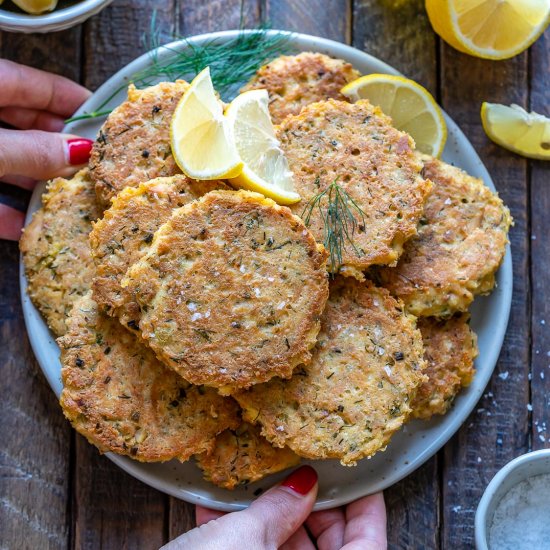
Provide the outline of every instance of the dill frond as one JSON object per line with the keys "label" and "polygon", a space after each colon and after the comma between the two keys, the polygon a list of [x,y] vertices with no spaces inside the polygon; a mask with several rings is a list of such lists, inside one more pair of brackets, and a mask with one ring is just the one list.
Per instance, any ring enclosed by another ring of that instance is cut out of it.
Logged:
{"label": "dill frond", "polygon": [[[266,26],[251,30],[241,30],[236,38],[226,41],[214,38],[200,45],[195,45],[185,38],[174,36],[172,40],[183,40],[187,46],[181,50],[160,44],[161,35],[154,17],[147,41],[147,48],[152,50],[150,54],[151,64],[144,70],[133,75],[129,80],[138,88],[144,88],[162,81],[174,81],[178,79],[192,80],[200,71],[209,66],[214,87],[224,99],[228,99],[236,95],[239,88],[247,82],[261,66],[278,56],[293,52],[290,40],[293,34],[286,32],[269,33]],[[105,108],[113,97],[126,88],[127,83],[113,92],[95,111],[68,119],[66,123],[105,116],[112,112]],[[158,54],[162,51],[163,55]]]}
{"label": "dill frond", "polygon": [[343,253],[349,244],[358,257],[360,254],[353,240],[354,234],[361,224],[365,227],[365,216],[363,211],[353,198],[338,184],[336,179],[327,188],[310,199],[305,206],[301,216],[306,227],[310,226],[313,213],[317,208],[323,224],[323,243],[329,254],[330,270],[334,277],[343,263]]}

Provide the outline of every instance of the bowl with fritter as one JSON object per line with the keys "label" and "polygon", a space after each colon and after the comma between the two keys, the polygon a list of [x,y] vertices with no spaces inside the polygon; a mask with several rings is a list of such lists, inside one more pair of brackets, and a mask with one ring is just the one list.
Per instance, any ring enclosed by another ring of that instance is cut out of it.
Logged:
{"label": "bowl with fritter", "polygon": [[[455,123],[445,114],[449,138],[440,161],[416,156],[412,139],[391,127],[391,122],[376,106],[346,103],[338,90],[358,74],[398,72],[362,51],[333,41],[307,35],[283,33],[292,51],[265,64],[235,88],[268,89],[281,142],[302,192],[310,195],[337,180],[366,214],[369,224],[358,223],[349,254],[332,270],[323,245],[322,217],[305,226],[302,207],[284,208],[253,194],[230,191],[226,182],[196,183],[181,175],[170,154],[166,121],[185,84],[161,84],[163,78],[126,90],[135,75],[192,44],[228,43],[244,31],[225,31],[176,42],[137,59],[107,81],[76,114],[115,109],[110,119],[86,118],[70,123],[65,130],[96,140],[90,170],[80,174],[78,185],[70,180],[37,186],[30,206],[22,249],[21,278],[22,302],[29,336],[40,366],[74,427],[123,469],[144,482],[177,498],[227,511],[243,508],[300,461],[312,464],[319,471],[320,487],[316,509],[330,508],[391,486],[426,462],[458,430],[480,399],[496,365],[506,330],[512,295],[511,258],[506,236],[511,219],[476,151]],[[410,257],[425,253],[449,269],[427,276],[426,262],[408,268]],[[83,257],[82,243],[91,243],[90,255]],[[421,273],[417,286],[405,278]],[[75,278],[72,266],[90,280]],[[442,221],[436,217],[442,208],[449,214]],[[387,149],[376,141],[387,134]],[[184,445],[174,435],[181,429]],[[95,191],[97,202],[87,200]]]}

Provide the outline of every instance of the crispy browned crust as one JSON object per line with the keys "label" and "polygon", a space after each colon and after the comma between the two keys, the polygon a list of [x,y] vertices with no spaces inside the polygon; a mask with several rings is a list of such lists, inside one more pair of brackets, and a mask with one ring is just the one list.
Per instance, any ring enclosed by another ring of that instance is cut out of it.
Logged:
{"label": "crispy browned crust", "polygon": [[72,179],[56,178],[48,183],[47,191],[42,198],[43,207],[35,213],[31,222],[25,229],[20,241],[20,245],[28,283],[28,293],[33,302],[44,316],[49,327],[56,336],[64,334],[66,329],[65,320],[75,300],[87,292],[90,287],[94,269],[88,242],[88,236],[93,222],[99,215],[93,186],[85,169],[76,174]]}
{"label": "crispy browned crust", "polygon": [[242,191],[214,191],[174,212],[170,220],[158,230],[147,255],[129,269],[124,283],[135,296],[142,309],[140,324],[142,335],[161,359],[192,383],[210,385],[227,391],[267,380],[274,376],[289,377],[297,364],[309,361],[320,323],[320,317],[328,295],[328,286],[325,268],[326,254],[300,220],[291,214],[289,210],[258,194]]}
{"label": "crispy browned crust", "polygon": [[184,462],[193,454],[212,450],[216,435],[227,428],[235,428],[239,425],[238,408],[232,399],[222,397],[212,389],[192,386],[157,360],[152,353],[139,340],[116,321],[99,312],[90,292],[76,303],[68,323],[68,331],[58,342],[61,348],[63,390],[60,402],[66,416],[75,428],[102,452],[112,451],[145,462],[164,461],[176,458]]}
{"label": "crispy browned crust", "polygon": [[[353,104],[330,100],[306,106],[299,115],[286,118],[278,129],[278,136],[294,176],[295,189],[303,200],[290,208],[295,214],[302,215],[306,204],[335,181],[341,186],[364,212],[364,220],[354,211],[359,229],[352,235],[353,245],[346,241],[342,261],[345,271],[363,271],[372,265],[394,265],[402,251],[403,243],[414,235],[431,185],[420,176],[421,163],[413,152],[414,144],[410,136],[393,128],[390,119],[365,99]],[[323,217],[316,206],[312,213],[310,229],[320,243],[325,238]],[[320,203],[326,216],[327,196]]]}
{"label": "crispy browned crust", "polygon": [[98,199],[106,208],[113,197],[125,187],[133,187],[157,177],[170,176],[181,173],[172,155],[170,143],[170,121],[177,104],[189,85],[186,81],[179,80],[175,82],[163,82],[143,90],[137,90],[132,83],[128,89],[128,100],[124,102],[110,114],[100,130],[92,151],[89,164],[91,178],[95,184]]}
{"label": "crispy browned crust", "polygon": [[335,59],[320,53],[304,52],[297,55],[289,56],[282,56],[261,67],[251,81],[241,90],[265,89],[269,92],[270,102],[269,107],[272,119],[275,124],[280,123],[286,116],[298,114],[305,105],[331,98],[346,101],[345,97],[340,92],[341,88],[359,77],[360,73],[354,69],[352,65],[340,59]]}
{"label": "crispy browned crust", "polygon": [[466,311],[476,294],[487,294],[493,289],[495,280],[494,275],[504,258],[508,231],[512,221],[509,210],[498,196],[485,186],[482,180],[470,176],[460,169],[433,158],[424,156],[424,176],[434,182],[433,190],[428,198],[417,236],[405,244],[405,252],[395,269],[382,269],[379,274],[379,281],[394,295],[402,299],[410,312],[418,316],[432,316],[447,317],[458,311]]}
{"label": "crispy browned crust", "polygon": [[311,363],[297,369],[290,380],[275,379],[234,395],[243,409],[243,420],[262,424],[262,434],[277,447],[288,446],[299,455],[314,459],[338,458],[343,465],[353,465],[361,458],[368,457],[385,448],[393,434],[399,429],[410,413],[410,404],[420,383],[425,379],[422,372],[425,366],[421,336],[415,325],[415,319],[402,312],[402,304],[398,302],[384,289],[378,288],[368,281],[362,283],[350,278],[338,278],[331,286],[330,297],[322,319],[322,325]]}
{"label": "crispy browned crust", "polygon": [[469,386],[475,373],[474,360],[478,353],[476,334],[468,326],[469,314],[461,314],[446,320],[439,320],[432,318],[422,318],[418,320],[418,327],[422,334],[427,367],[423,373],[428,376],[428,380],[421,384],[412,405],[412,416],[427,420],[435,414],[443,415],[447,412],[456,396],[463,387]]}
{"label": "crispy browned crust", "polygon": [[138,330],[139,314],[139,307],[129,292],[121,287],[121,282],[128,268],[146,254],[158,228],[170,218],[173,210],[199,198],[209,191],[228,187],[221,181],[195,181],[181,174],[171,177],[154,179],[137,187],[123,189],[113,200],[111,207],[105,211],[103,218],[94,224],[90,237],[90,243],[96,267],[96,274],[92,284],[94,300],[111,316],[117,316],[122,324],[134,330]]}
{"label": "crispy browned crust", "polygon": [[203,472],[205,479],[220,487],[231,490],[237,486],[252,483],[265,477],[296,465],[300,462],[300,458],[288,448],[275,448],[261,435],[259,427],[243,422],[236,430],[227,430],[217,436],[215,446],[210,453],[204,453],[197,456],[197,463]]}

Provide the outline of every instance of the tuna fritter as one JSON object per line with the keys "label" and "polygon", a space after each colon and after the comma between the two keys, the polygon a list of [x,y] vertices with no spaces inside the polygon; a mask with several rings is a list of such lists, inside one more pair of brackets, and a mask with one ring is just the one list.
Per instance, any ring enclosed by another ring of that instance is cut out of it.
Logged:
{"label": "tuna fritter", "polygon": [[125,326],[137,330],[139,319],[139,307],[129,292],[121,287],[121,281],[129,267],[143,256],[148,250],[157,229],[170,218],[173,210],[190,202],[215,189],[228,187],[220,181],[194,181],[181,174],[171,177],[154,179],[137,187],[127,188],[114,198],[111,207],[104,213],[104,217],[95,224],[90,235],[90,241],[96,268],[96,274],[92,286],[95,300],[109,315],[117,316]]}
{"label": "tuna fritter", "polygon": [[171,117],[179,100],[188,87],[188,83],[181,81],[165,82],[139,91],[131,84],[128,89],[128,100],[124,102],[110,114],[100,130],[92,151],[89,164],[91,177],[95,184],[98,199],[106,208],[114,196],[125,187],[134,187],[142,183],[161,176],[171,176],[180,172],[172,155],[169,135]]}
{"label": "tuna fritter", "polygon": [[402,299],[410,312],[418,316],[430,316],[447,317],[458,311],[466,311],[476,295],[489,293],[495,285],[495,274],[504,257],[508,231],[512,221],[509,211],[497,194],[484,185],[482,180],[472,177],[460,169],[430,157],[424,157],[424,175],[434,182],[433,190],[428,198],[417,236],[405,244],[405,252],[395,269],[382,269],[379,274],[379,281],[394,295]]}
{"label": "tuna fritter", "polygon": [[432,318],[421,318],[418,322],[418,327],[421,332],[425,349],[424,356],[427,362],[427,367],[424,373],[428,376],[428,380],[419,387],[417,395],[412,404],[413,411],[412,416],[417,418],[428,419],[435,414],[444,415],[450,407],[455,397],[463,387],[469,386],[475,373],[474,360],[478,354],[476,334],[468,326],[469,314],[461,314],[446,320],[439,320]]}
{"label": "tuna fritter", "polygon": [[241,388],[278,376],[289,377],[297,364],[309,361],[328,294],[328,285],[325,267],[326,254],[300,220],[287,209],[258,194],[242,191],[213,191],[202,198],[175,211],[170,220],[158,230],[148,253],[128,270],[126,279],[122,282],[135,296],[141,308],[140,328],[143,336],[158,356],[190,382],[217,387],[226,392],[232,387]]}
{"label": "tuna fritter", "polygon": [[238,408],[232,399],[222,397],[214,390],[191,385],[156,359],[151,351],[116,321],[98,312],[97,304],[91,299],[91,292],[76,302],[68,323],[68,332],[58,340],[61,349],[62,377],[64,387],[60,399],[65,415],[71,422],[75,429],[103,452],[112,451],[142,461],[163,461],[175,458],[185,462],[193,454],[212,450],[217,434],[228,428],[235,428],[239,425]]}
{"label": "tuna fritter", "polygon": [[250,83],[245,86],[242,91],[254,89],[267,89],[270,100],[269,108],[273,122],[277,124],[290,114],[297,115],[305,105],[331,98],[346,101],[345,97],[340,92],[341,88],[361,75],[348,63],[340,59],[335,59],[319,53],[304,52],[293,56],[282,56],[261,67]]}
{"label": "tuna fritter", "polygon": [[[295,214],[302,215],[306,205],[335,182],[347,193],[348,207],[352,200],[363,212],[363,216],[355,210],[350,210],[356,221],[357,230],[349,236],[354,243],[344,242],[342,253],[343,274],[356,274],[373,265],[394,265],[401,253],[405,241],[416,234],[416,226],[422,214],[425,199],[432,185],[420,176],[422,164],[413,152],[414,143],[408,135],[393,128],[390,119],[365,99],[353,104],[330,100],[312,104],[304,108],[299,115],[286,118],[278,129],[278,136],[294,176],[295,189],[303,200],[290,208]],[[309,227],[319,242],[324,242],[326,238],[327,198],[326,194],[313,209]],[[332,205],[330,212],[333,218],[337,209]],[[340,211],[339,225],[344,217]]]}
{"label": "tuna fritter", "polygon": [[274,448],[260,433],[260,428],[243,422],[239,428],[232,430],[226,430],[217,437],[214,449],[209,453],[205,453],[197,457],[197,462],[204,474],[206,480],[226,489],[233,489],[239,485],[243,485],[257,481],[265,477],[296,465],[300,462],[300,458],[288,448]]}
{"label": "tuna fritter", "polygon": [[49,182],[46,193],[42,197],[43,206],[34,215],[32,220],[26,228],[20,241],[20,245],[28,283],[28,295],[44,316],[48,325],[56,336],[64,334],[66,329],[65,320],[76,300],[89,290],[94,269],[89,247],[88,236],[93,222],[99,215],[93,185],[88,177],[88,172],[85,168],[70,179],[57,178]]}
{"label": "tuna fritter", "polygon": [[242,407],[244,420],[262,425],[262,434],[277,447],[288,446],[300,456],[313,459],[339,458],[343,465],[354,465],[358,459],[370,456],[386,447],[393,433],[399,429],[411,411],[410,402],[415,397],[417,388],[425,379],[422,372],[425,366],[421,336],[415,325],[414,319],[403,312],[401,305],[384,289],[378,288],[368,281],[362,283],[350,278],[338,278],[332,284],[329,298],[311,363],[297,368],[290,380],[273,379],[269,382],[235,394],[236,399]]}

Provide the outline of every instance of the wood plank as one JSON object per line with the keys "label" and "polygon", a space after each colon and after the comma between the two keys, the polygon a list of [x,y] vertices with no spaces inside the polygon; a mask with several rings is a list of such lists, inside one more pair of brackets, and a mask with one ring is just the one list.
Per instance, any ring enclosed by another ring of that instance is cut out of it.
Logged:
{"label": "wood plank", "polygon": [[260,0],[211,0],[207,2],[200,0],[178,0],[179,16],[179,34],[183,36],[190,36],[210,32],[241,28],[255,28],[260,22]]}
{"label": "wood plank", "polygon": [[263,7],[262,11],[264,18],[273,28],[286,30],[319,36],[347,43],[351,43],[351,19],[352,15],[351,0],[296,0],[290,1],[262,0]]}
{"label": "wood plank", "polygon": [[188,531],[196,526],[195,515],[195,506],[189,503],[180,500],[173,497],[169,497],[168,537],[171,540]]}
{"label": "wood plank", "polygon": [[497,470],[512,458],[527,450],[529,384],[528,386],[530,321],[529,309],[530,291],[529,277],[528,198],[527,165],[525,160],[508,152],[492,143],[483,132],[479,112],[482,101],[525,104],[528,98],[527,55],[523,54],[511,60],[495,62],[478,59],[459,53],[443,43],[441,53],[442,105],[470,139],[489,171],[502,198],[511,210],[516,223],[510,235],[512,245],[515,283],[511,317],[506,338],[497,367],[484,396],[480,401],[477,412],[473,413],[458,433],[445,448],[442,491],[443,497],[443,529],[441,543],[443,548],[473,548],[475,509],[486,486]]}
{"label": "wood plank", "polygon": [[[0,396],[0,414],[10,421],[0,424],[0,436],[3,442],[0,458],[0,540],[5,548],[47,548],[64,549],[69,546],[70,520],[67,503],[70,499],[70,468],[71,432],[54,395],[41,372],[26,336],[19,296],[17,244],[0,241],[0,332],[1,336],[0,357],[4,377]],[[44,35],[31,35],[0,33],[0,57],[63,75],[78,81],[80,77],[80,28]]]}
{"label": "wood plank", "polygon": [[[358,48],[387,62],[406,75],[421,83],[437,96],[437,74],[436,49],[437,39],[431,28],[424,10],[424,0],[411,0],[406,2],[391,0],[363,0],[353,3],[353,45]],[[390,548],[439,548],[440,511],[439,469],[440,460],[434,458],[413,474],[386,491],[388,518],[388,543]]]}
{"label": "wood plank", "polygon": [[[97,450],[80,437],[76,436],[75,475],[73,483],[74,489],[72,508],[73,536],[73,546],[77,548],[157,548],[167,540],[168,497],[126,474],[106,458],[99,456]],[[153,12],[156,11],[157,28],[169,39],[175,31],[175,0],[158,1],[153,4],[144,0],[118,0],[97,16],[88,21],[84,27],[84,83],[93,90],[115,72],[138,56],[147,47],[143,37],[149,34]]]}
{"label": "wood plank", "polygon": [[[548,236],[550,232],[550,189],[548,185],[550,178],[550,162],[534,161],[531,166],[531,278],[533,286],[532,315],[532,380],[531,384],[532,412],[532,449],[550,448],[550,304],[547,298],[550,293],[550,260],[548,248]],[[550,117],[550,108],[548,97],[550,86],[550,28],[530,50],[530,71],[531,109]]]}
{"label": "wood plank", "polygon": [[155,30],[159,32],[164,41],[169,41],[176,31],[175,0],[160,0],[153,3],[147,0],[117,0],[99,14],[86,22],[84,28],[85,43],[84,48],[84,71],[85,85],[91,89],[95,89],[116,72],[147,50],[154,12],[156,20]]}
{"label": "wood plank", "polygon": [[424,0],[359,0],[353,2],[353,45],[358,48],[388,63],[408,77],[415,80],[427,88],[434,96],[438,98],[437,81],[437,37],[431,28],[424,7]]}
{"label": "wood plank", "polygon": [[1,57],[7,59],[65,76],[79,82],[81,72],[80,68],[81,52],[81,26],[55,33],[25,35],[27,34],[0,32]]}
{"label": "wood plank", "polygon": [[388,546],[390,550],[405,549],[433,549],[439,547],[439,510],[440,490],[437,477],[438,467],[438,454],[408,477],[384,492],[385,496],[388,518]]}
{"label": "wood plank", "polygon": [[64,549],[68,548],[70,525],[67,504],[69,500],[70,427],[64,419],[56,398],[41,372],[28,342],[21,309],[18,279],[18,261],[19,253],[17,243],[0,241],[0,339],[0,364],[2,368],[2,383],[0,391],[0,414],[4,421],[0,423],[0,438],[2,445],[0,452],[0,538],[2,548],[32,549],[37,548]]}
{"label": "wood plank", "polygon": [[99,548],[116,549],[148,550],[160,547],[167,539],[165,532],[165,524],[167,497],[138,481],[122,471],[107,458],[103,456],[81,436],[77,435],[76,448],[76,463],[72,512],[76,520],[74,528],[74,548],[81,550],[95,550]]}

